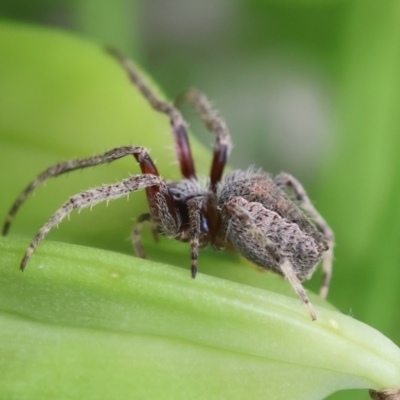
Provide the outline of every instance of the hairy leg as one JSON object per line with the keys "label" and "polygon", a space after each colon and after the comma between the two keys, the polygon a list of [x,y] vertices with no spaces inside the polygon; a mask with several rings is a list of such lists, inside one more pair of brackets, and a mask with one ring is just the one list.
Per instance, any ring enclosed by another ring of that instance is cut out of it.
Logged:
{"label": "hairy leg", "polygon": [[303,210],[309,215],[317,227],[327,240],[329,248],[325,254],[323,260],[322,268],[323,272],[323,276],[320,291],[320,296],[325,299],[327,295],[332,274],[333,251],[334,243],[334,237],[333,232],[329,226],[312,204],[303,186],[292,176],[285,173],[280,173],[274,180],[278,187],[290,189]]}
{"label": "hairy leg", "polygon": [[151,89],[142,77],[131,61],[128,59],[121,53],[115,49],[108,49],[108,52],[118,60],[124,69],[130,80],[139,90],[154,110],[166,114],[170,119],[175,143],[175,147],[182,174],[186,179],[196,178],[195,168],[188,138],[186,124],[180,112],[171,104],[161,100]]}
{"label": "hairy leg", "polygon": [[189,215],[190,227],[190,234],[191,256],[191,273],[193,278],[195,278],[197,273],[198,250],[199,248],[201,226],[201,201],[194,199],[188,202]]}
{"label": "hairy leg", "polygon": [[85,191],[72,197],[60,208],[56,211],[53,215],[39,231],[32,241],[25,254],[21,262],[20,269],[24,270],[28,261],[35,249],[52,228],[58,224],[75,209],[79,210],[86,207],[91,207],[103,201],[110,201],[125,196],[134,191],[140,190],[152,186],[161,186],[165,184],[160,177],[150,174],[144,174],[131,177],[115,184],[107,185]]}
{"label": "hairy leg", "polygon": [[154,241],[158,241],[158,233],[156,227],[152,222],[151,213],[145,213],[140,215],[137,219],[136,223],[131,233],[131,238],[132,244],[134,248],[136,256],[140,258],[146,258],[145,253],[141,244],[141,233],[142,227],[144,222],[151,222],[151,230]]}
{"label": "hairy leg", "polygon": [[[40,185],[49,178],[58,176],[68,172],[112,162],[128,155],[141,156],[145,156],[148,152],[141,147],[130,146],[115,148],[100,155],[86,158],[72,160],[53,165],[37,176],[35,180],[29,184],[16,200],[9,211],[3,226],[2,234],[6,235],[13,219],[18,210],[32,192]],[[151,170],[149,173],[153,173]]]}
{"label": "hairy leg", "polygon": [[192,88],[178,97],[175,103],[179,105],[182,101],[187,101],[193,106],[207,128],[210,131],[216,133],[216,141],[214,147],[214,153],[210,173],[210,190],[215,192],[218,184],[222,177],[224,168],[226,164],[232,145],[229,131],[224,121],[220,118],[215,110],[213,110],[211,103],[204,94],[196,89]]}

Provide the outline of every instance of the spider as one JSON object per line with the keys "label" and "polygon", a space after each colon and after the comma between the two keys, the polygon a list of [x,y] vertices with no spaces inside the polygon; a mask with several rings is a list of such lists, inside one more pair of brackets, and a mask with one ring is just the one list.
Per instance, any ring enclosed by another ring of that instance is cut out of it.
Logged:
{"label": "spider", "polygon": [[323,278],[320,294],[323,299],[327,295],[331,274],[333,239],[332,231],[311,203],[301,184],[289,174],[282,173],[274,178],[261,170],[250,168],[246,171],[238,170],[222,175],[231,149],[230,134],[224,122],[212,108],[206,96],[195,89],[191,89],[179,97],[179,102],[186,101],[193,106],[208,129],[216,135],[209,178],[206,184],[201,184],[197,177],[189,143],[185,121],[174,104],[164,102],[152,91],[131,62],[116,50],[109,50],[126,72],[131,83],[138,89],[154,110],[165,114],[169,117],[182,179],[174,182],[163,180],[145,148],[134,146],[119,147],[93,157],[72,160],[49,167],[30,183],[13,204],[3,226],[3,235],[7,234],[13,217],[31,192],[47,179],[75,170],[111,162],[132,154],[138,163],[142,173],[116,183],[94,188],[73,196],[57,210],[38,232],[24,254],[20,267],[23,271],[35,249],[53,227],[57,225],[75,209],[79,209],[128,195],[132,192],[145,189],[150,212],[140,215],[132,232],[132,241],[136,256],[145,258],[140,239],[141,226],[146,220],[152,224],[154,233],[158,231],[171,238],[190,243],[191,255],[191,274],[194,279],[197,273],[198,249],[210,245],[219,250],[232,245],[241,255],[255,264],[280,275],[287,279],[301,300],[307,307],[312,320],[316,320],[316,314],[301,283],[311,277],[318,263],[323,259]]}

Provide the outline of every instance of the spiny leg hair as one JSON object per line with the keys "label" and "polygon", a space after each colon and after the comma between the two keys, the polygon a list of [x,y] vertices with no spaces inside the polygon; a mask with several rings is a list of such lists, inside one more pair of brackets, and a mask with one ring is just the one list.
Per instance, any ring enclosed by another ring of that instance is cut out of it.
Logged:
{"label": "spiny leg hair", "polygon": [[112,162],[128,155],[139,154],[147,154],[147,152],[144,148],[135,146],[127,146],[123,147],[119,147],[108,151],[103,154],[85,158],[72,160],[60,163],[50,167],[36,177],[37,178],[27,186],[14,203],[9,211],[4,223],[2,233],[4,236],[7,234],[12,221],[15,215],[28,196],[41,184],[49,178],[58,176],[65,173],[76,170]]}
{"label": "spiny leg hair", "polygon": [[[284,257],[279,255],[279,251],[274,245],[257,226],[253,221],[247,210],[242,207],[238,204],[238,200],[243,199],[239,197],[235,197],[224,205],[222,212],[226,214],[229,219],[229,215],[235,215],[235,217],[240,219],[242,224],[248,228],[260,246],[262,246],[271,254],[276,258],[278,262],[283,275],[288,281],[300,299],[306,306],[313,321],[316,320],[316,314],[310,301],[300,281],[295,274],[292,264]],[[230,225],[228,221],[226,236],[228,236]]]}
{"label": "spiny leg hair", "polygon": [[281,173],[275,177],[274,181],[278,187],[291,189],[295,196],[295,199],[299,202],[300,206],[309,216],[326,239],[328,243],[329,248],[325,254],[323,259],[322,266],[323,276],[320,291],[320,297],[325,299],[327,296],[331,279],[332,273],[334,238],[333,232],[321,215],[320,215],[311,202],[305,190],[299,181],[289,174],[285,173]]}
{"label": "spiny leg hair", "polygon": [[56,211],[53,215],[39,231],[30,244],[23,258],[20,266],[21,270],[24,270],[28,261],[35,249],[52,228],[58,224],[75,209],[80,210],[86,207],[91,207],[103,201],[110,201],[130,194],[131,192],[140,190],[152,186],[161,186],[165,184],[159,176],[147,174],[133,176],[115,184],[106,185],[85,191],[72,197],[60,208]]}

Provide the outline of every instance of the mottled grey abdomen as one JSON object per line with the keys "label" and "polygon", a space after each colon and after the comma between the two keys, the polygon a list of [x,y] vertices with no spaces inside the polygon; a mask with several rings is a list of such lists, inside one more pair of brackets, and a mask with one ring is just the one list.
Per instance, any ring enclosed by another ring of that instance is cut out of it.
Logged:
{"label": "mottled grey abdomen", "polygon": [[[233,213],[230,216],[229,226],[227,232],[227,236],[229,240],[239,252],[239,253],[252,262],[261,267],[279,274],[283,275],[279,265],[285,259],[289,260],[297,277],[301,281],[308,279],[312,274],[327,248],[326,243],[318,241],[300,229],[299,225],[295,223],[289,222],[283,218],[277,213],[267,209],[259,203],[253,202],[249,202],[243,199],[238,199],[241,207],[250,218],[248,223],[244,223],[243,219]],[[264,241],[259,238],[260,233]]]}

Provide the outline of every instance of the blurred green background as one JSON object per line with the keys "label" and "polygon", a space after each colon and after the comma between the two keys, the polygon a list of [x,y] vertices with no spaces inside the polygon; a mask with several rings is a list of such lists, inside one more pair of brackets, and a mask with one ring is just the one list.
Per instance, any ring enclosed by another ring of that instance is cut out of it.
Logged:
{"label": "blurred green background", "polygon": [[[398,184],[400,168],[400,112],[400,1],[288,0],[249,0],[245,1],[223,0],[152,0],[144,1],[44,0],[4,1],[0,2],[0,18],[57,27],[77,33],[96,42],[116,46],[143,65],[171,98],[188,87],[197,86],[213,100],[230,127],[234,145],[230,164],[234,168],[245,168],[252,164],[274,173],[284,170],[301,180],[318,208],[336,233],[334,273],[329,300],[342,311],[378,329],[396,343],[400,345],[400,252],[398,243],[400,238],[400,188]],[[184,109],[188,114],[192,131],[208,146],[213,140],[189,110]],[[367,398],[365,393],[348,392],[332,395],[329,399]],[[317,291],[319,280],[315,279],[307,287]]]}

